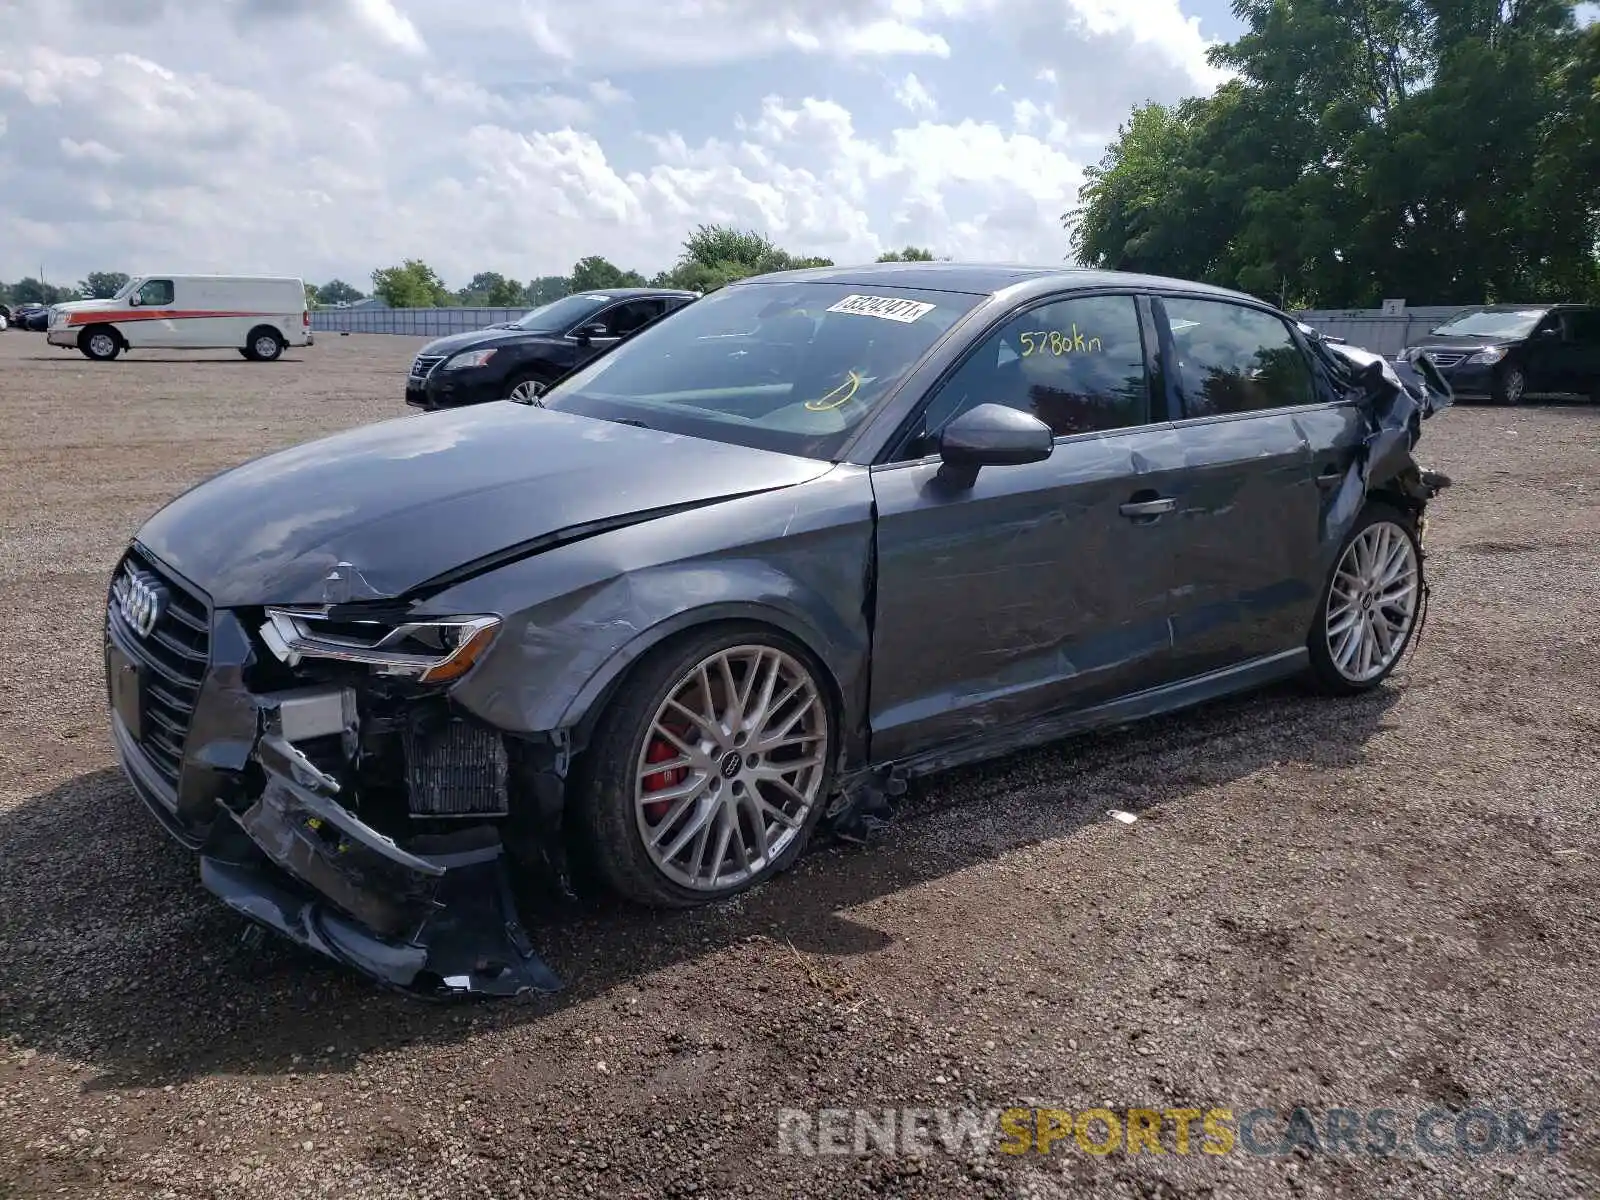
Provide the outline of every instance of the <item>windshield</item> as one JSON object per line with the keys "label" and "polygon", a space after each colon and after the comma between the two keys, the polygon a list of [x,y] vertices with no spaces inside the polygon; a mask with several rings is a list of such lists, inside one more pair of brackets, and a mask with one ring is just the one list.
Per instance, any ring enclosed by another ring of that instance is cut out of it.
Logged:
{"label": "windshield", "polygon": [[1481,310],[1459,315],[1434,329],[1432,333],[1442,335],[1518,339],[1528,336],[1545,315],[1546,309],[1515,311],[1487,311]]}
{"label": "windshield", "polygon": [[982,296],[893,287],[800,282],[738,285],[717,290],[648,328],[550,390],[541,400],[546,408],[816,458],[831,458],[853,431],[955,321],[982,300]]}
{"label": "windshield", "polygon": [[514,327],[519,329],[540,332],[563,333],[590,314],[599,310],[613,298],[609,295],[598,293],[582,293],[565,297],[534,309],[515,322]]}

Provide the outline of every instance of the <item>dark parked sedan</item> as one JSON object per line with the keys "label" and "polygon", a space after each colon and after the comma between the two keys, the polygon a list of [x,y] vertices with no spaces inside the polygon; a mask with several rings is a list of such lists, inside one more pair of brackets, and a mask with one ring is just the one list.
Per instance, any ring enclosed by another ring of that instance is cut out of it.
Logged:
{"label": "dark parked sedan", "polygon": [[425,345],[414,359],[406,385],[406,404],[432,411],[503,399],[527,400],[536,396],[557,379],[657,319],[696,298],[696,293],[670,289],[634,288],[575,294],[535,309],[515,323],[440,338]]}
{"label": "dark parked sedan", "polygon": [[126,772],[157,817],[199,855],[203,883],[245,916],[393,985],[420,991],[505,993],[557,986],[516,925],[506,866],[568,886],[569,850],[619,893],[650,905],[685,906],[729,896],[786,868],[824,820],[846,831],[909,776],[1304,673],[1335,694],[1375,688],[1401,660],[1423,607],[1423,510],[1443,481],[1411,458],[1421,420],[1450,399],[1437,374],[1323,343],[1251,297],[1170,280],[1105,273],[924,263],[786,273],[730,285],[651,327],[528,404],[494,404],[364,427],[249,462],[182,495],[146,522],[114,573],[104,642],[113,735]]}

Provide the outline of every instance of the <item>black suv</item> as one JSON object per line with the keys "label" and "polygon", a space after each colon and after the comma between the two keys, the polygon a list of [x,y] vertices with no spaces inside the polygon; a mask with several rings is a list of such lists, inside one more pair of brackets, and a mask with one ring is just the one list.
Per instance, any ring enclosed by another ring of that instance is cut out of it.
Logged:
{"label": "black suv", "polygon": [[1600,401],[1600,306],[1567,304],[1483,305],[1456,314],[1416,345],[1431,357],[1458,396],[1490,397],[1498,404],[1517,404],[1531,395],[1579,395]]}
{"label": "black suv", "polygon": [[414,360],[406,386],[406,403],[429,411],[502,399],[531,400],[558,379],[624,338],[698,297],[696,292],[669,289],[633,288],[577,293],[537,308],[513,324],[440,338],[425,345]]}

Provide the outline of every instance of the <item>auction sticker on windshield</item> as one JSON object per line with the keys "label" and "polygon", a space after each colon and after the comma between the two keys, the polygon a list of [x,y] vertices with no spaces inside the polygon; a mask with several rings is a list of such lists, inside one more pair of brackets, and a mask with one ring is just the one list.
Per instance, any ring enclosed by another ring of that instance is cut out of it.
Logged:
{"label": "auction sticker on windshield", "polygon": [[934,309],[935,304],[896,298],[853,294],[847,296],[829,307],[827,311],[872,316],[904,323],[914,322]]}

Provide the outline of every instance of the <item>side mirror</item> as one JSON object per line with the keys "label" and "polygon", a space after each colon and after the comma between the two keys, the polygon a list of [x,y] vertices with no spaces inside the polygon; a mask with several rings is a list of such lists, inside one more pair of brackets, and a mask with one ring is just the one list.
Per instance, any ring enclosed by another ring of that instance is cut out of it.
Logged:
{"label": "side mirror", "polygon": [[1547,340],[1559,340],[1561,337],[1561,329],[1554,327],[1545,327],[1540,329],[1537,335],[1540,339]]}
{"label": "side mirror", "polygon": [[142,304],[142,300],[138,292],[134,292],[129,298],[128,302],[130,306],[136,307]]}
{"label": "side mirror", "polygon": [[1046,424],[1029,414],[1005,405],[986,403],[965,412],[949,423],[939,436],[939,450],[943,465],[939,474],[949,482],[970,488],[980,467],[1019,465],[1043,461],[1053,452],[1053,433]]}
{"label": "side mirror", "polygon": [[579,341],[586,342],[595,337],[606,337],[610,331],[604,322],[592,322],[579,328],[576,335]]}

